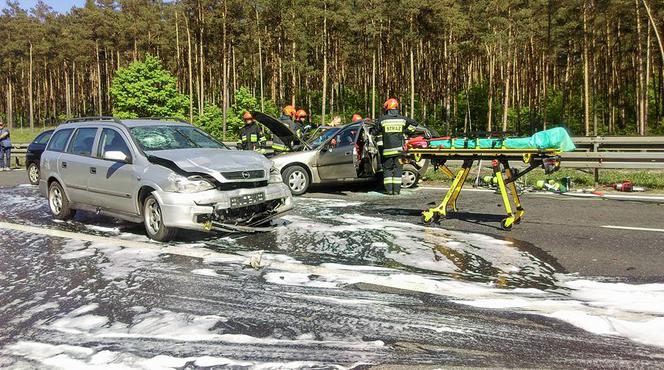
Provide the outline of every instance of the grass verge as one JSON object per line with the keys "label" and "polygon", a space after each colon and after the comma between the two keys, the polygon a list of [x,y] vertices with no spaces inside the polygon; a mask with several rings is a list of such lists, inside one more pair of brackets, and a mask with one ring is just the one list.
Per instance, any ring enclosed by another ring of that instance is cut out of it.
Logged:
{"label": "grass verge", "polygon": [[10,132],[12,144],[27,144],[32,142],[37,135],[46,130],[53,129],[56,127],[37,127],[33,129],[27,128],[22,128],[24,129],[14,127]]}

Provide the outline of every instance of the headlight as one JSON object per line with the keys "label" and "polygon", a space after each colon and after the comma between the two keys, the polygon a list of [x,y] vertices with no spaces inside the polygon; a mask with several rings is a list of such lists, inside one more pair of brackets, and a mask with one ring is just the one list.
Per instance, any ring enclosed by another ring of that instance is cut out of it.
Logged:
{"label": "headlight", "polygon": [[181,176],[173,176],[169,178],[170,182],[170,185],[167,191],[182,193],[194,193],[209,190],[214,188],[214,185],[199,176],[192,176],[188,178]]}
{"label": "headlight", "polygon": [[283,179],[279,170],[274,166],[270,169],[270,174],[269,183],[273,184],[278,183],[282,183],[283,181]]}

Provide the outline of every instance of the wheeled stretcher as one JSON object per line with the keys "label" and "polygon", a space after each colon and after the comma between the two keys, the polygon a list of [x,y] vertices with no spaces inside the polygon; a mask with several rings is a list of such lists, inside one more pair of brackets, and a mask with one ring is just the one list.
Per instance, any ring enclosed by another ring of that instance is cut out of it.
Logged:
{"label": "wheeled stretcher", "polygon": [[[501,227],[505,230],[511,230],[514,224],[519,224],[523,218],[525,213],[515,184],[516,180],[538,167],[543,168],[547,174],[557,171],[560,167],[560,153],[564,151],[573,150],[574,146],[568,134],[562,129],[555,129],[554,135],[561,135],[551,142],[538,142],[536,137],[511,139],[504,137],[493,137],[485,139],[471,138],[456,139],[452,138],[426,139],[419,138],[408,141],[406,147],[408,154],[431,160],[433,167],[441,170],[453,178],[452,185],[439,205],[422,212],[422,219],[425,224],[435,223],[447,215],[450,210],[454,212],[458,211],[457,202],[465,182],[475,161],[489,160],[505,207],[506,217],[501,222]],[[445,164],[450,160],[459,160],[463,162],[461,167],[454,175]],[[527,165],[526,169],[518,171],[510,167],[510,161],[521,161]],[[537,134],[540,138],[546,134],[550,137],[552,133],[550,129]]]}

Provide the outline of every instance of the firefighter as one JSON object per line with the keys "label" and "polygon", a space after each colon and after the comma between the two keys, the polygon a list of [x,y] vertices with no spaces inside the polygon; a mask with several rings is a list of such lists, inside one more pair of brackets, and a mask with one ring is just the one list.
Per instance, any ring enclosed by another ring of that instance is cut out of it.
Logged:
{"label": "firefighter", "polygon": [[240,140],[237,145],[243,150],[253,150],[261,152],[264,152],[266,140],[261,127],[257,123],[251,113],[247,111],[243,115],[243,119],[245,123],[240,132]]}
{"label": "firefighter", "polygon": [[406,133],[414,130],[417,126],[417,122],[400,114],[398,100],[391,98],[384,103],[385,114],[378,119],[376,123],[377,137],[377,144],[381,151],[381,155],[384,178],[384,185],[386,194],[391,195],[399,195],[401,186],[403,169],[400,161],[400,157],[403,151],[404,141]]}
{"label": "firefighter", "polygon": [[[288,105],[283,108],[282,113],[279,119],[284,125],[290,128],[294,131],[295,125],[293,119],[296,113],[295,109],[292,105]],[[272,148],[275,153],[279,153],[288,152],[289,150],[288,146],[278,137],[273,135],[273,141]]]}
{"label": "firefighter", "polygon": [[302,135],[304,132],[306,125],[307,127],[306,119],[308,115],[307,114],[305,110],[301,109],[296,112],[295,117],[295,126],[296,130],[294,130],[296,133],[298,137],[302,137]]}

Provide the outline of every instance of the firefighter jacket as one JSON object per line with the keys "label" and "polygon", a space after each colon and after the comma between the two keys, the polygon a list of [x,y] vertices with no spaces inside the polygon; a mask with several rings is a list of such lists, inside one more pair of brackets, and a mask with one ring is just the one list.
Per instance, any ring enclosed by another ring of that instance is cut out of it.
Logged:
{"label": "firefighter jacket", "polygon": [[262,130],[260,126],[254,121],[245,124],[241,130],[240,135],[240,142],[239,142],[241,149],[246,150],[259,150],[264,148],[266,140]]}
{"label": "firefighter jacket", "polygon": [[413,119],[400,115],[397,110],[390,110],[376,121],[375,129],[377,133],[376,138],[377,145],[382,148],[381,151],[383,158],[397,156],[402,153],[406,134],[414,131],[418,124]]}

